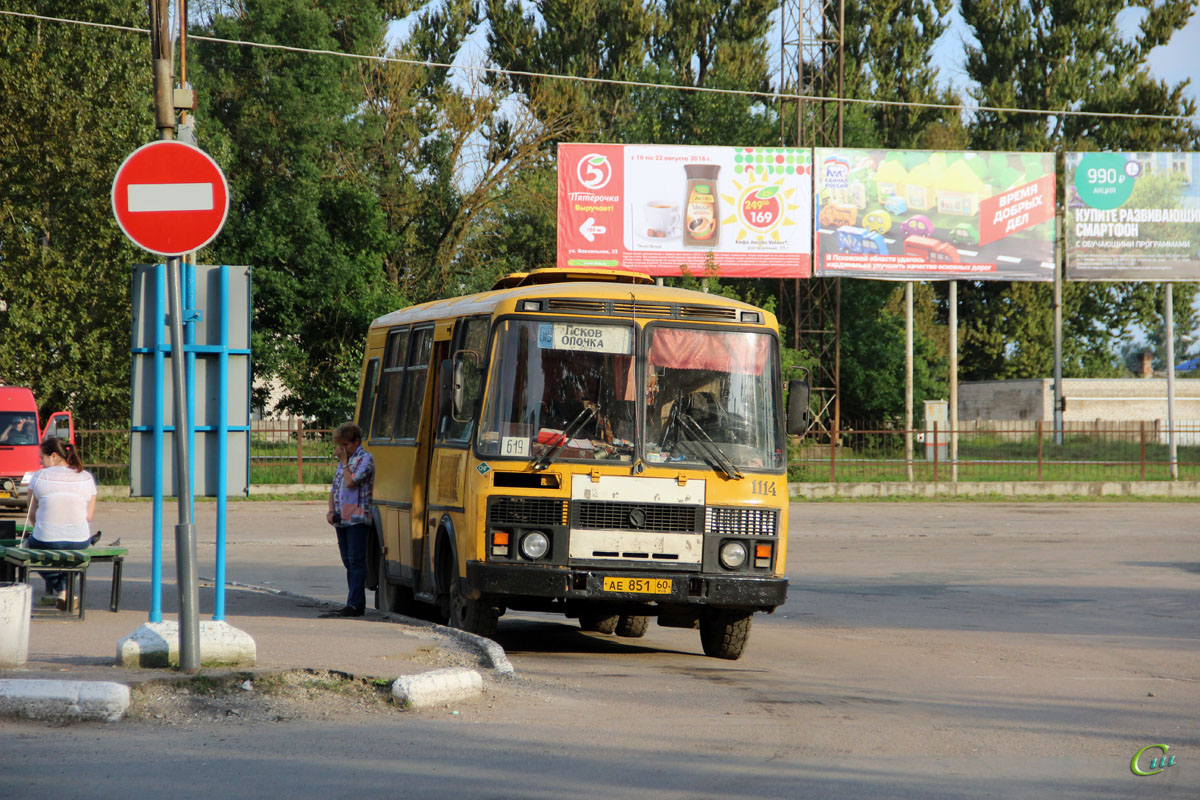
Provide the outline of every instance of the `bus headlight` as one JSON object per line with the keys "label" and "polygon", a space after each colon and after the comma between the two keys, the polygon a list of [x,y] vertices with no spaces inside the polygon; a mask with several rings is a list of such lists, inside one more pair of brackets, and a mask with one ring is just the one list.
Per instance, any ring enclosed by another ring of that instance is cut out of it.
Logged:
{"label": "bus headlight", "polygon": [[542,558],[549,552],[549,539],[547,535],[540,531],[533,531],[524,535],[520,542],[520,550],[523,556],[530,560],[537,560]]}
{"label": "bus headlight", "polygon": [[747,547],[743,542],[730,540],[722,544],[719,551],[719,559],[721,563],[726,569],[735,570],[743,566],[746,562],[748,555]]}

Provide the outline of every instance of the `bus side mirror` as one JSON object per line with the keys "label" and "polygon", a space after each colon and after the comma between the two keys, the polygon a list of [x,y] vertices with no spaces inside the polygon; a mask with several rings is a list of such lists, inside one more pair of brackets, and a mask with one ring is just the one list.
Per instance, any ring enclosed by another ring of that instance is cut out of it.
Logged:
{"label": "bus side mirror", "polygon": [[452,359],[443,362],[442,377],[442,416],[448,415],[456,422],[469,422],[472,418],[479,382],[479,356],[474,351],[465,350],[454,353]]}
{"label": "bus side mirror", "polygon": [[788,382],[788,396],[786,430],[788,435],[802,435],[806,433],[810,422],[810,408],[811,390],[809,384],[805,380],[796,379]]}

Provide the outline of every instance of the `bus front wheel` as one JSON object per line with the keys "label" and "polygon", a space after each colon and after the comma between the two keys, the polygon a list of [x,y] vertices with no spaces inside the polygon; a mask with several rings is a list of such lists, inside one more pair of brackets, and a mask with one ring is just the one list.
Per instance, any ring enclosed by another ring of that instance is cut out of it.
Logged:
{"label": "bus front wheel", "polygon": [[472,598],[465,595],[460,591],[459,579],[455,579],[451,594],[449,621],[451,627],[489,638],[494,636],[498,627],[498,621],[502,613],[502,609],[485,598]]}
{"label": "bus front wheel", "polygon": [[740,610],[710,608],[705,610],[700,619],[700,632],[703,651],[707,656],[731,660],[739,659],[743,653],[749,637],[753,612]]}
{"label": "bus front wheel", "polygon": [[387,578],[384,557],[379,554],[378,581],[375,593],[375,609],[398,613],[412,616],[414,602],[411,589],[391,583]]}

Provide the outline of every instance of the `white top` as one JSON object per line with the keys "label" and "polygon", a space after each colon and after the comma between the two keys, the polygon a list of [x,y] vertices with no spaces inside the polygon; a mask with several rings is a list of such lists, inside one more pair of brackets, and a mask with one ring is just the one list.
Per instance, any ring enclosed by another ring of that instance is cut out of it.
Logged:
{"label": "white top", "polygon": [[60,542],[87,543],[91,536],[87,516],[87,507],[91,498],[97,494],[96,484],[91,473],[86,471],[78,472],[66,466],[53,466],[36,471],[31,479],[29,490],[37,500],[36,518],[32,537],[44,542]]}

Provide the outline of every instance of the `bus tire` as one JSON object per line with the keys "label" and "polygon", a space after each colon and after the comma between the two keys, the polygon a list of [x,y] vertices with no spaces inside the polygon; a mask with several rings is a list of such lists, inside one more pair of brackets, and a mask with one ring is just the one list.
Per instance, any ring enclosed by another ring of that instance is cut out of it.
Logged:
{"label": "bus tire", "polygon": [[619,624],[620,616],[615,614],[609,615],[589,613],[579,615],[579,623],[581,630],[606,634],[613,634],[616,630]]}
{"label": "bus tire", "polygon": [[377,586],[375,592],[375,609],[402,614],[411,616],[413,611],[413,596],[411,590],[406,587],[397,585],[390,582],[385,573],[386,568],[384,558],[381,553],[378,560],[378,571]]}
{"label": "bus tire", "polygon": [[472,598],[465,595],[460,591],[460,581],[456,577],[451,597],[449,623],[450,627],[488,638],[494,637],[498,628],[498,621],[502,613],[502,608],[484,598]]}
{"label": "bus tire", "polygon": [[749,637],[753,612],[733,609],[710,609],[705,610],[700,619],[700,632],[703,651],[707,656],[731,660],[738,660],[743,653]]}
{"label": "bus tire", "polygon": [[649,622],[649,616],[641,615],[620,615],[615,631],[616,635],[624,637],[635,638],[642,638],[646,633]]}

